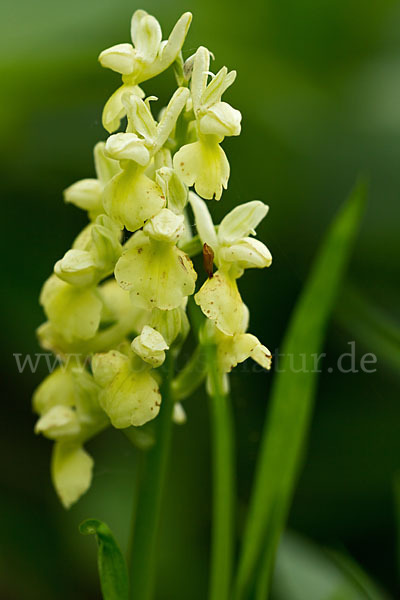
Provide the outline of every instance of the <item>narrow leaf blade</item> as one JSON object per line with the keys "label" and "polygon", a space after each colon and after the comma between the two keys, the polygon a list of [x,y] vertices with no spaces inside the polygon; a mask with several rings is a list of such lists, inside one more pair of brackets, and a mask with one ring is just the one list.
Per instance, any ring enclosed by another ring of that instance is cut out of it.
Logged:
{"label": "narrow leaf blade", "polygon": [[[361,181],[355,188],[335,219],[323,243],[293,314],[284,341],[270,402],[269,411],[264,430],[253,490],[235,587],[236,600],[247,598],[254,583],[256,569],[261,573],[256,597],[266,599],[276,550],[283,529],[297,477],[312,410],[317,378],[315,366],[315,355],[319,355],[323,343],[325,331],[356,233],[366,195],[366,185]],[[301,358],[301,368],[294,369],[292,360]]]}
{"label": "narrow leaf blade", "polygon": [[86,519],[79,527],[80,532],[84,535],[96,535],[98,546],[98,567],[103,600],[129,600],[129,582],[126,564],[120,549],[111,531],[107,525],[101,521],[96,519]]}

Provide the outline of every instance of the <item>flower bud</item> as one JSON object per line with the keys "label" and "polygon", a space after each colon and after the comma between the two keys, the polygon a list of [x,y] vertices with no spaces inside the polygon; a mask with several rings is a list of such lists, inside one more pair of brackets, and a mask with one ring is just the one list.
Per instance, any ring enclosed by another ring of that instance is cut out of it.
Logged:
{"label": "flower bud", "polygon": [[168,167],[162,167],[156,171],[156,181],[160,186],[167,200],[167,208],[178,215],[182,213],[186,205],[188,198],[188,188],[181,180],[173,169]]}
{"label": "flower bud", "polygon": [[173,411],[173,422],[176,424],[181,425],[185,424],[187,420],[187,416],[185,411],[181,403],[179,402],[178,402],[174,404]]}
{"label": "flower bud", "polygon": [[179,336],[184,339],[185,339],[189,331],[190,327],[185,309],[182,307],[175,308],[171,310],[161,310],[157,308],[153,309],[148,324],[150,326],[159,332],[167,344],[171,345]]}
{"label": "flower bud", "polygon": [[96,223],[92,229],[93,248],[92,252],[95,258],[96,264],[101,273],[101,277],[108,275],[110,271],[112,272],[116,262],[121,254],[122,248],[118,238],[113,231],[101,225]]}

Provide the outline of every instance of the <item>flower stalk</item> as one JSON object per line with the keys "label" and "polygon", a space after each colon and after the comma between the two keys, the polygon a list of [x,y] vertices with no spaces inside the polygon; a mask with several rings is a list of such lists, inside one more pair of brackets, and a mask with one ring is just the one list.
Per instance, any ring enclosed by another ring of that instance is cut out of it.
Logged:
{"label": "flower stalk", "polygon": [[174,372],[173,357],[169,354],[164,365],[165,378],[161,390],[163,401],[161,410],[156,422],[155,445],[147,452],[139,494],[136,507],[132,533],[132,543],[128,568],[131,576],[131,599],[151,600],[154,592],[155,580],[157,536],[159,528],[163,494],[164,490],[171,446],[172,428],[172,418],[174,406],[174,399],[171,387]]}
{"label": "flower stalk", "polygon": [[209,600],[229,600],[232,574],[234,547],[235,479],[234,438],[234,430],[232,410],[229,396],[225,386],[223,374],[217,368],[217,347],[215,343],[207,342],[204,347],[209,378],[208,383],[209,406],[212,443],[212,488],[213,492],[211,558],[210,565]]}

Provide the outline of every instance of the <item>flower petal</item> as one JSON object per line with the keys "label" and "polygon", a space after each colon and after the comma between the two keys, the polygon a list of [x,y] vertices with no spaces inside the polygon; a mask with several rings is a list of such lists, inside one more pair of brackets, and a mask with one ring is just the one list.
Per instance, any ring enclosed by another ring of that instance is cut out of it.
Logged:
{"label": "flower petal", "polygon": [[95,335],[99,325],[102,306],[101,301],[95,291],[90,288],[84,288],[76,287],[61,281],[56,275],[52,275],[45,283],[42,289],[40,298],[40,302],[43,306],[46,314],[56,330],[69,342],[78,339],[89,339]]}
{"label": "flower petal", "polygon": [[42,414],[49,410],[56,405],[73,406],[75,401],[74,383],[70,373],[64,369],[59,367],[49,374],[38,387],[35,392],[33,398],[33,407],[36,413]]}
{"label": "flower petal", "polygon": [[76,286],[86,286],[94,284],[98,278],[99,273],[96,266],[94,259],[90,252],[77,249],[72,249],[67,251],[63,258],[57,261],[54,267],[54,273],[62,280]]}
{"label": "flower petal", "polygon": [[156,145],[154,151],[156,151],[164,145],[176,124],[176,122],[185,105],[190,94],[189,90],[183,87],[179,87],[172,96],[167,106],[163,111],[160,121],[157,127]]}
{"label": "flower petal", "polygon": [[227,67],[222,67],[220,70],[210,82],[202,94],[201,99],[201,104],[203,108],[210,108],[212,105],[221,101],[221,97],[228,87],[232,85],[236,78],[236,71],[232,71],[228,73]]}
{"label": "flower petal", "polygon": [[193,294],[197,275],[188,256],[181,251],[175,246],[149,239],[142,231],[138,231],[130,240],[129,247],[122,255],[115,266],[115,277],[121,287],[131,291],[131,297],[133,305],[149,310],[155,308],[163,310],[170,310],[179,307],[186,296]]}
{"label": "flower petal", "polygon": [[[129,358],[123,355],[118,357],[119,367],[112,378],[107,378],[107,383],[100,395],[100,402],[103,409],[109,417],[113,426],[117,428],[125,428],[131,426],[140,426],[157,416],[161,402],[161,398],[157,383],[148,370],[137,372],[132,371]],[[96,355],[93,369],[95,378],[101,385],[104,381],[104,372],[108,370],[109,353]],[[114,351],[114,355],[120,354]]]}
{"label": "flower petal", "polygon": [[189,196],[189,201],[194,214],[197,232],[203,244],[205,243],[211,247],[216,253],[218,246],[217,237],[214,225],[209,211],[205,202],[194,193],[190,191]]}
{"label": "flower petal", "polygon": [[134,65],[135,55],[135,51],[132,45],[128,43],[122,43],[113,46],[101,52],[98,59],[101,65],[106,68],[109,68],[116,72],[126,75],[132,73]]}
{"label": "flower petal", "polygon": [[153,239],[155,240],[167,242],[175,244],[185,231],[184,218],[183,214],[177,215],[167,208],[164,208],[154,217],[145,224],[143,231]]}
{"label": "flower petal", "polygon": [[245,320],[245,310],[244,305],[237,287],[236,280],[230,277],[222,271],[217,271],[212,278],[207,279],[199,291],[194,297],[196,304],[198,304],[206,317],[213,321],[218,329],[227,335],[233,335],[236,333],[242,333],[243,324]]}
{"label": "flower petal", "polygon": [[201,98],[206,89],[209,74],[210,58],[210,53],[208,49],[203,46],[200,46],[194,55],[192,76],[191,83],[191,93],[193,104],[193,108],[196,114],[201,105]]}
{"label": "flower petal", "polygon": [[161,209],[165,206],[165,198],[160,187],[145,175],[141,169],[136,167],[133,162],[119,174],[114,177],[107,185],[104,191],[104,197],[103,201],[105,210],[109,216],[119,224],[121,228],[125,227],[130,231],[135,231],[143,226],[146,221],[159,213]]}
{"label": "flower petal", "polygon": [[142,166],[146,166],[150,160],[150,154],[144,143],[143,139],[140,139],[135,133],[118,133],[110,136],[107,140],[105,148],[107,155],[117,160],[131,160]]}
{"label": "flower petal", "polygon": [[142,11],[136,11],[132,17],[131,28],[131,34],[133,43],[134,43],[138,60],[142,60],[151,64],[155,59],[158,53],[162,37],[162,34],[160,25],[156,18]]}
{"label": "flower petal", "polygon": [[83,179],[73,184],[64,190],[64,202],[71,203],[84,210],[101,212],[102,206],[102,184],[96,179]]}
{"label": "flower petal", "polygon": [[126,108],[122,102],[122,98],[125,93],[137,94],[138,96],[143,98],[144,94],[140,87],[136,85],[130,85],[125,83],[117,89],[111,96],[106,103],[103,110],[102,121],[103,126],[110,134],[119,128],[121,119],[126,115]]}
{"label": "flower petal", "polygon": [[189,12],[185,12],[179,19],[175,25],[166,43],[160,48],[160,52],[157,58],[150,67],[148,73],[148,78],[152,77],[168,68],[175,60],[181,50],[183,44],[192,19],[192,14]]}
{"label": "flower petal", "polygon": [[196,191],[202,198],[211,199],[215,196],[215,200],[219,200],[222,194],[222,188],[227,188],[230,171],[229,163],[223,150],[219,145],[217,136],[202,136],[199,141],[183,146],[175,155],[173,161],[174,167],[184,183],[190,186],[194,185]]}
{"label": "flower petal", "polygon": [[272,257],[267,247],[260,241],[250,237],[246,237],[231,245],[221,247],[218,254],[218,259],[226,263],[235,263],[240,269],[255,268],[262,268],[269,267],[272,262]]}
{"label": "flower petal", "polygon": [[143,360],[155,368],[161,366],[165,359],[165,354],[164,350],[168,350],[168,346],[161,334],[153,328],[146,325],[139,336],[138,336],[132,341],[131,346],[132,350]]}
{"label": "flower petal", "polygon": [[169,167],[165,166],[160,168],[156,171],[156,181],[160,186],[167,201],[167,208],[178,215],[182,213],[186,205],[188,198],[188,191],[187,187],[180,179],[174,170]]}
{"label": "flower petal", "polygon": [[123,104],[126,106],[128,118],[131,127],[133,131],[136,131],[148,141],[153,143],[156,136],[157,127],[149,107],[142,99],[135,94],[126,94],[123,98]]}
{"label": "flower petal", "polygon": [[252,351],[250,355],[252,359],[265,369],[269,370],[271,367],[272,356],[270,351],[263,345],[259,342]]}
{"label": "flower petal", "polygon": [[255,200],[236,207],[226,215],[220,224],[218,232],[218,237],[221,244],[230,245],[254,232],[255,228],[266,215],[268,213],[269,207],[260,201]]}
{"label": "flower petal", "polygon": [[93,460],[80,444],[68,442],[57,442],[54,446],[53,451],[51,469],[53,483],[57,493],[65,508],[69,508],[74,503],[89,489],[92,478]]}
{"label": "flower petal", "polygon": [[267,348],[263,347],[255,335],[245,333],[241,333],[231,336],[221,335],[217,337],[218,352],[218,360],[221,370],[226,373],[231,371],[237,364],[242,362],[251,357],[263,367],[269,369],[271,365],[271,355]]}
{"label": "flower petal", "polygon": [[120,166],[118,161],[111,158],[105,154],[105,142],[98,142],[94,148],[94,158],[96,174],[98,179],[103,186],[115,175],[121,170]]}
{"label": "flower petal", "polygon": [[201,133],[216,135],[220,137],[231,136],[236,136],[240,134],[241,128],[241,113],[225,102],[219,102],[209,108],[206,112],[200,119],[199,124]]}
{"label": "flower petal", "polygon": [[69,406],[59,405],[55,405],[46,412],[35,424],[35,433],[41,433],[50,439],[56,440],[74,437],[80,433],[80,424],[75,410]]}

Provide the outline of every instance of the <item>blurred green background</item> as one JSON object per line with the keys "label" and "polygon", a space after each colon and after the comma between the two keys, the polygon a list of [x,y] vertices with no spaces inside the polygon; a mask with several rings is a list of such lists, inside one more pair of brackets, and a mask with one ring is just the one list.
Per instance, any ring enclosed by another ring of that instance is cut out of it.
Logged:
{"label": "blurred green background", "polygon": [[[247,272],[240,283],[244,298],[251,309],[251,329],[273,350],[279,347],[290,314],[324,232],[360,172],[370,180],[370,197],[350,269],[329,329],[308,452],[290,516],[290,527],[323,545],[350,553],[374,578],[396,597],[396,538],[392,488],[393,476],[400,466],[399,322],[397,310],[399,305],[400,79],[400,3],[392,0],[230,0],[154,1],[136,4],[125,0],[3,1],[1,5],[0,67],[1,177],[3,206],[1,324],[3,343],[1,355],[2,407],[0,528],[0,600],[99,599],[94,541],[78,534],[77,523],[89,516],[107,521],[124,548],[127,542],[136,455],[122,434],[110,430],[88,444],[96,462],[93,488],[68,514],[57,501],[49,479],[50,442],[33,436],[32,391],[45,375],[44,363],[36,372],[19,374],[13,354],[38,352],[34,330],[44,319],[37,300],[42,283],[85,222],[84,214],[62,202],[62,190],[77,179],[93,176],[92,146],[106,135],[99,123],[103,104],[118,84],[118,75],[100,68],[96,56],[104,48],[129,39],[129,20],[134,9],[143,8],[158,16],[166,36],[180,14],[189,9],[195,16],[183,51],[186,58],[202,43],[216,53],[215,70],[224,64],[239,71],[237,81],[225,98],[243,113],[243,134],[223,143],[233,169],[228,190],[214,209],[218,219],[237,203],[259,198],[270,204],[270,213],[258,232],[275,256],[272,268],[264,272]],[[204,394],[199,393],[186,404],[188,423],[176,430],[159,546],[159,599],[204,599],[207,585],[210,510],[210,482],[208,416]],[[256,373],[247,362],[231,376],[238,440],[239,528],[243,520],[271,381],[275,374]],[[374,374],[327,372],[354,339],[358,361],[366,351],[377,354],[377,370]],[[160,98],[159,106],[169,98],[174,82],[171,70],[142,87]]]}

